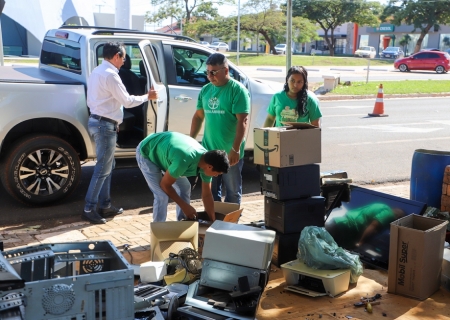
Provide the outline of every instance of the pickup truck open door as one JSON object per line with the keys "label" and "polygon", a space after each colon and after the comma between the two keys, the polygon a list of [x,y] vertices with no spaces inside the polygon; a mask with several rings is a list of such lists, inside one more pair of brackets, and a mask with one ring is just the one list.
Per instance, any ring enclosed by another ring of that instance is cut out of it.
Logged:
{"label": "pickup truck open door", "polygon": [[144,67],[147,75],[147,86],[146,84],[147,91],[153,86],[158,93],[158,99],[149,102],[144,112],[147,116],[147,125],[144,129],[145,136],[157,132],[161,132],[167,130],[167,123],[168,101],[166,86],[162,83],[157,60],[149,40],[144,40],[139,42],[139,46],[141,50],[144,63]]}

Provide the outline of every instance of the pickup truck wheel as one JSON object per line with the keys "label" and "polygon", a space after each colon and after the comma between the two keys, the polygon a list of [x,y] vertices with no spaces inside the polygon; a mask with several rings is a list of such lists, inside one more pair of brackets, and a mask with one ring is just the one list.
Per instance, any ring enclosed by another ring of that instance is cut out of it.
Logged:
{"label": "pickup truck wheel", "polygon": [[69,143],[59,138],[49,135],[32,135],[21,139],[12,146],[4,160],[1,172],[1,178],[3,185],[9,194],[18,200],[27,204],[40,205],[48,204],[63,199],[72,193],[77,186],[79,182],[81,174],[81,168],[78,156],[76,152]]}

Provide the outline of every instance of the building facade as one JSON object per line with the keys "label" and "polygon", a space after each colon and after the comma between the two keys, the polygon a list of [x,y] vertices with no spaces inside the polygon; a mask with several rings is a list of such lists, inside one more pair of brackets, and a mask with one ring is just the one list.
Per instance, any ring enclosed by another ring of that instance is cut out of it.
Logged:
{"label": "building facade", "polygon": [[[0,19],[3,44],[3,51],[4,55],[12,55],[39,56],[43,38],[48,30],[58,28],[64,25],[85,25],[107,27],[123,27],[117,24],[119,24],[125,21],[125,27],[144,31],[145,15],[130,15],[129,10],[130,0],[120,0],[120,6],[116,5],[116,13],[97,13],[93,11],[93,6],[91,0],[14,0],[12,1],[7,1]],[[128,13],[131,18],[127,18]]]}

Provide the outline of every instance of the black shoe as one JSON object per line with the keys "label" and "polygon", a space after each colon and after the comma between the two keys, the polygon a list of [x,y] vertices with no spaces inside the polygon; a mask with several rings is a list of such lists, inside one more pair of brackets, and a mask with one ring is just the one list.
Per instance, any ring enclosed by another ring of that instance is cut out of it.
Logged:
{"label": "black shoe", "polygon": [[99,215],[96,211],[93,211],[89,212],[83,211],[82,216],[81,216],[83,220],[86,220],[93,224],[106,224],[106,220]]}
{"label": "black shoe", "polygon": [[103,208],[105,209],[100,208],[99,211],[100,216],[104,217],[103,218],[115,216],[123,213],[123,208],[117,208],[113,206],[108,207],[110,208]]}

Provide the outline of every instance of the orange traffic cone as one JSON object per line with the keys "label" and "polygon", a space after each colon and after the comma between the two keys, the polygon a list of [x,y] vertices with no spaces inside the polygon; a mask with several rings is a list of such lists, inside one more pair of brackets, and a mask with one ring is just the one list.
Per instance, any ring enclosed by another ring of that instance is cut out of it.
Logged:
{"label": "orange traffic cone", "polygon": [[384,110],[383,93],[383,86],[384,85],[380,84],[375,104],[373,111],[373,113],[370,113],[367,115],[372,116],[380,117],[389,116],[386,114],[384,114]]}

